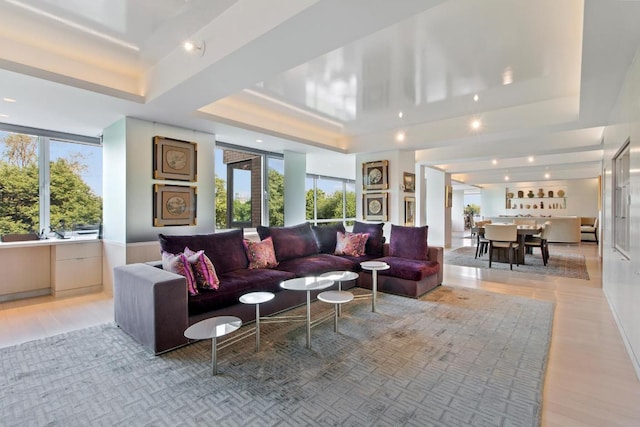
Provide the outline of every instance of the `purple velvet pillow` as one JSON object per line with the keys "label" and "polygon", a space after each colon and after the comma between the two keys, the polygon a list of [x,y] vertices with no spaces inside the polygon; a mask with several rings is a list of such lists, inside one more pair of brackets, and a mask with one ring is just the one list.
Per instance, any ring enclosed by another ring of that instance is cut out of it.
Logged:
{"label": "purple velvet pillow", "polygon": [[409,227],[392,225],[391,228],[389,255],[393,257],[420,260],[428,260],[428,247],[427,243],[428,233],[428,226],[416,227]]}
{"label": "purple velvet pillow", "polygon": [[382,256],[384,240],[383,231],[384,223],[366,223],[355,221],[352,232],[355,233],[368,233],[369,235],[365,248],[365,252],[367,255]]}
{"label": "purple velvet pillow", "polygon": [[336,224],[316,226],[312,226],[312,230],[320,253],[326,253],[333,254],[336,248],[337,238],[337,232],[345,233],[346,231],[343,223],[338,223]]}
{"label": "purple velvet pillow", "polygon": [[261,226],[257,227],[257,231],[262,241],[268,237],[272,237],[277,260],[279,262],[290,259],[312,255],[318,253],[318,247],[309,223],[305,223],[294,226],[288,227],[267,227]]}
{"label": "purple velvet pillow", "polygon": [[243,241],[243,229],[229,231],[211,234],[197,235],[190,235],[174,236],[159,234],[159,238],[161,250],[171,253],[181,253],[186,246],[195,251],[204,250],[205,255],[210,259],[218,275],[233,271],[248,268],[248,261]]}

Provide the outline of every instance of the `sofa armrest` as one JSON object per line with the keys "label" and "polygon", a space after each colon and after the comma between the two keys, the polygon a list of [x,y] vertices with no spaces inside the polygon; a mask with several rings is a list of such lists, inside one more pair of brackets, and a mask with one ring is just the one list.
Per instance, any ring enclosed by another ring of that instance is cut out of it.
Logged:
{"label": "sofa armrest", "polygon": [[444,247],[430,246],[428,248],[428,259],[431,261],[436,261],[439,263],[438,280],[438,285],[441,285],[443,283],[444,261]]}
{"label": "sofa armrest", "polygon": [[114,318],[117,325],[137,341],[150,349],[156,354],[169,350],[187,343],[184,332],[188,326],[188,297],[186,279],[179,275],[142,263],[135,263],[114,268]]}

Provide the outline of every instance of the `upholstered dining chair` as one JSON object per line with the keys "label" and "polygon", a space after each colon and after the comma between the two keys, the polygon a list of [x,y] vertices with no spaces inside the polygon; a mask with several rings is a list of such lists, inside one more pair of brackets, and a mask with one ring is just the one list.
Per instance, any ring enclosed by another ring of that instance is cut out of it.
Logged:
{"label": "upholstered dining chair", "polygon": [[595,241],[598,245],[598,217],[581,217],[581,224],[580,229],[581,233],[589,234],[593,234],[595,238]]}
{"label": "upholstered dining chair", "polygon": [[536,226],[536,221],[535,219],[531,219],[515,218],[513,221],[513,223],[517,225]]}
{"label": "upholstered dining chair", "polygon": [[546,221],[541,232],[538,236],[532,236],[525,240],[525,247],[539,247],[541,251],[541,255],[545,266],[547,265],[549,257],[548,242],[548,238],[552,225],[551,221]]}
{"label": "upholstered dining chair", "polygon": [[494,248],[498,248],[507,249],[509,257],[510,269],[513,270],[513,260],[516,259],[517,266],[520,263],[516,252],[519,250],[518,236],[517,231],[517,225],[513,224],[488,224],[484,226],[485,233],[485,237],[489,242],[489,268],[491,268]]}

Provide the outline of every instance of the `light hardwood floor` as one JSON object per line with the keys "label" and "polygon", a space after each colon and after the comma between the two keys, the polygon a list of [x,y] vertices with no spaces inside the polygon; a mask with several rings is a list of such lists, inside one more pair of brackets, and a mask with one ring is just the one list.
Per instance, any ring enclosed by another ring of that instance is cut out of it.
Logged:
{"label": "light hardwood floor", "polygon": [[[461,286],[549,301],[556,304],[551,346],[544,390],[543,415],[543,426],[640,426],[640,382],[636,376],[601,287],[601,268],[595,244],[551,245],[551,254],[562,252],[580,252],[586,257],[590,280],[570,279],[551,276],[528,275],[503,271],[446,265],[444,286]],[[93,294],[78,297],[59,299],[45,297],[0,304],[0,348],[81,328],[113,321],[113,299],[105,294]],[[472,244],[460,234],[453,237],[452,248]]]}

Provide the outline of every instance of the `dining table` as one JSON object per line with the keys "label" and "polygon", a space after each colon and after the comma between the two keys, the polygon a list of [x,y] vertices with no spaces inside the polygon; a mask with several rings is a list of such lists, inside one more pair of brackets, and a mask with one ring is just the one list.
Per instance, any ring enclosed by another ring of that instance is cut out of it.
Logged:
{"label": "dining table", "polygon": [[[519,247],[517,253],[517,260],[519,264],[525,264],[525,254],[526,252],[524,243],[527,236],[532,236],[541,233],[544,227],[537,225],[517,225],[517,232]],[[501,251],[500,248],[496,248],[496,256],[494,257],[494,261],[503,262],[509,262],[508,251]],[[480,240],[484,235],[484,227],[473,227],[472,230],[477,235],[477,245],[480,245]]]}

